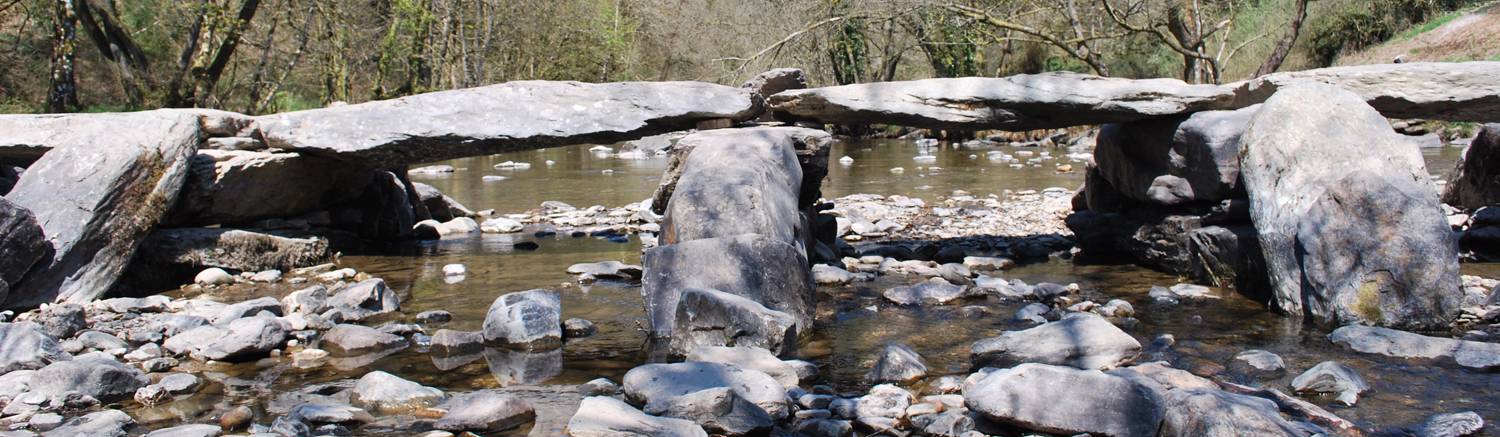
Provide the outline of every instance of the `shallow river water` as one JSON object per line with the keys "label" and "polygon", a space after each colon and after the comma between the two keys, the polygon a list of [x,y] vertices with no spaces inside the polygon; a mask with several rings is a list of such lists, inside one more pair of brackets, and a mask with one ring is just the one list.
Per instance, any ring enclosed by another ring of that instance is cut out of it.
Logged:
{"label": "shallow river water", "polygon": [[[569,341],[560,352],[539,355],[495,350],[473,356],[438,359],[412,348],[345,372],[332,365],[304,371],[282,364],[267,368],[246,365],[218,370],[245,378],[273,378],[272,393],[284,393],[381,370],[452,392],[505,386],[538,405],[538,422],[505,435],[559,436],[579,397],[572,386],[602,376],[617,381],[627,370],[646,361],[640,288],[632,284],[604,282],[581,288],[564,269],[574,263],[612,260],[640,264],[640,240],[618,243],[596,238],[538,237],[527,233],[421,244],[391,256],[345,256],[341,263],[384,279],[402,295],[404,314],[443,309],[455,315],[447,329],[478,330],[490,303],[501,294],[535,288],[561,290],[564,318],[588,318],[599,328],[595,336]],[[1146,293],[1152,285],[1174,285],[1180,278],[1128,265],[1081,265],[1055,260],[1004,271],[1001,276],[1033,282],[1078,283],[1085,297],[1101,303],[1115,297],[1133,303],[1139,322],[1123,327],[1145,345],[1161,334],[1173,334],[1177,342],[1171,354],[1141,359],[1165,359],[1200,374],[1220,371],[1240,350],[1265,348],[1285,358],[1288,375],[1258,383],[1288,391],[1291,377],[1323,360],[1338,360],[1356,369],[1373,386],[1354,408],[1337,407],[1327,398],[1313,401],[1367,428],[1414,424],[1435,413],[1474,410],[1492,423],[1500,418],[1500,375],[1464,371],[1454,365],[1349,353],[1329,343],[1324,329],[1300,326],[1230,292],[1216,290],[1223,300],[1168,306],[1152,304]],[[1021,304],[983,300],[948,306],[898,307],[879,298],[882,290],[919,279],[880,275],[876,281],[820,289],[817,326],[799,349],[799,357],[819,364],[824,379],[843,392],[866,388],[861,378],[885,343],[904,342],[923,355],[932,371],[928,378],[969,372],[968,351],[974,341],[1024,326],[1010,320]],[[593,154],[586,145],[451,161],[457,172],[441,176],[412,176],[415,181],[431,184],[475,210],[492,208],[502,213],[523,212],[551,199],[579,206],[618,206],[650,198],[667,159],[627,160]],[[932,200],[960,189],[981,196],[1002,191],[1080,186],[1084,163],[1069,161],[1067,149],[1001,148],[1007,152],[1047,152],[1053,157],[1037,167],[1016,168],[986,159],[986,151],[944,147],[922,153],[911,141],[884,140],[836,143],[823,193],[829,198],[855,193],[900,194]],[[1451,168],[1460,148],[1427,150],[1429,169],[1440,174]],[[463,282],[445,283],[441,267],[452,262],[467,265],[468,273]],[[1496,277],[1500,270],[1487,265],[1465,265],[1465,273]],[[527,170],[493,170],[493,165],[507,160],[534,164]],[[220,391],[205,390],[196,404],[205,406],[224,401]],[[401,425],[377,422],[357,432],[374,435]],[[517,241],[537,241],[540,249],[519,252],[511,246]],[[918,153],[936,154],[936,162],[913,161]],[[1070,164],[1076,171],[1059,175],[1054,166]],[[170,408],[189,409],[193,403],[176,402]],[[159,411],[160,416],[179,415],[186,411]],[[854,158],[851,166],[837,162],[843,156]],[[485,181],[486,175],[507,177],[498,181]],[[269,410],[286,401],[270,401]]]}

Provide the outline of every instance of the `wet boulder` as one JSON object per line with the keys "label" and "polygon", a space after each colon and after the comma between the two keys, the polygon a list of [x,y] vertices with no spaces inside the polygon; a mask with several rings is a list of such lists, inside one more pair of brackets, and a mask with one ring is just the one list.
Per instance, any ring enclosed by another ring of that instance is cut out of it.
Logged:
{"label": "wet boulder", "polygon": [[35,217],[30,211],[0,197],[0,229],[7,230],[0,238],[0,304],[4,303],[12,286],[19,284],[27,271],[40,260],[47,256],[47,252],[51,247]]}
{"label": "wet boulder", "polygon": [[440,329],[432,335],[431,346],[434,354],[445,355],[462,355],[477,352],[483,348],[484,342],[484,333],[479,331],[458,331],[446,329]]}
{"label": "wet boulder", "polygon": [[1469,211],[1474,211],[1486,206],[1500,205],[1500,124],[1489,124],[1483,126],[1467,148],[1449,176],[1442,195],[1442,202]]}
{"label": "wet boulder", "polygon": [[1360,394],[1371,387],[1351,368],[1335,361],[1324,361],[1293,379],[1291,386],[1297,393],[1331,394],[1336,396],[1337,400],[1346,405],[1353,406],[1357,401]]}
{"label": "wet boulder", "polygon": [[328,330],[320,341],[319,347],[333,354],[341,356],[356,356],[382,352],[406,347],[407,343],[404,338],[372,328],[360,325],[340,324]]}
{"label": "wet boulder", "polygon": [[708,437],[707,433],[694,422],[680,419],[650,416],[623,402],[612,397],[592,396],[583,399],[576,413],[569,419],[566,431],[568,436],[575,437]]}
{"label": "wet boulder", "polygon": [[1432,416],[1422,424],[1413,429],[1415,435],[1422,437],[1459,437],[1475,435],[1481,432],[1485,426],[1485,422],[1481,416],[1471,411],[1441,414]]}
{"label": "wet boulder", "polygon": [[524,349],[552,349],[561,346],[562,337],[560,297],[556,293],[542,289],[536,289],[502,295],[493,302],[486,315],[482,329],[485,340],[491,344]]}
{"label": "wet boulder", "polygon": [[621,262],[612,260],[592,263],[584,263],[574,264],[568,267],[566,272],[570,274],[581,275],[590,275],[596,278],[603,278],[623,280],[632,280],[639,279],[642,274],[642,268],[639,266],[625,264]]}
{"label": "wet boulder", "polygon": [[464,157],[589,142],[608,143],[694,127],[698,121],[725,118],[742,121],[759,115],[762,103],[749,90],[698,82],[646,82],[588,83],[553,81],[517,81],[481,87],[426,93],[388,100],[263,116],[255,118],[268,146],[389,168]]}
{"label": "wet boulder", "polygon": [[335,293],[327,302],[332,311],[338,311],[346,321],[358,321],[383,314],[399,311],[401,303],[398,295],[386,285],[383,279],[373,278],[346,286]]}
{"label": "wet boulder", "polygon": [[1162,401],[1155,391],[1130,379],[1106,374],[1096,370],[1085,370],[1041,364],[1022,364],[1012,368],[993,371],[963,390],[965,406],[983,418],[1033,431],[1056,434],[1076,434],[1083,433],[1122,437],[1155,437],[1164,415]]}
{"label": "wet boulder", "polygon": [[887,300],[900,305],[917,305],[927,303],[940,305],[950,303],[962,298],[972,295],[971,290],[968,286],[954,284],[940,277],[935,277],[914,285],[894,287],[885,291],[882,296]]}
{"label": "wet boulder", "polygon": [[356,406],[369,410],[390,413],[407,412],[435,405],[444,400],[445,395],[441,390],[416,383],[382,371],[372,371],[361,377],[350,391],[350,402]]}
{"label": "wet boulder", "polygon": [[223,430],[220,426],[208,424],[189,424],[159,429],[146,434],[146,437],[217,437],[221,435]]}
{"label": "wet boulder", "polygon": [[1106,125],[1101,128],[1094,155],[1099,174],[1118,192],[1135,201],[1167,206],[1196,202],[1211,202],[1227,199],[1239,189],[1239,175],[1240,135],[1259,107],[1253,106],[1231,111],[1205,111],[1183,116]]}
{"label": "wet boulder", "polygon": [[1090,313],[1073,313],[1063,319],[1020,331],[1007,331],[1000,336],[977,341],[971,348],[971,363],[974,368],[991,367],[1007,367],[1025,363],[1036,363],[1069,366],[1081,369],[1109,369],[1129,362],[1139,354],[1141,347],[1139,342],[1104,318]]}
{"label": "wet boulder", "polygon": [[316,285],[295,291],[282,298],[281,302],[283,314],[289,315],[294,314],[319,314],[326,310],[330,296],[326,287],[320,285]]}
{"label": "wet boulder", "polygon": [[947,78],[860,84],[786,91],[767,98],[772,110],[826,123],[845,124],[897,124],[926,128],[972,130],[995,129],[1018,131],[1067,127],[1077,125],[1124,122],[1215,109],[1234,109],[1234,93],[1231,87],[1212,85],[1190,85],[1175,79],[1130,80],[1063,72],[1020,75],[1001,78]]}
{"label": "wet boulder", "polygon": [[1274,307],[1288,314],[1300,315],[1325,324],[1365,323],[1395,327],[1446,327],[1458,309],[1460,294],[1457,248],[1450,227],[1441,211],[1418,149],[1392,131],[1387,120],[1353,93],[1332,86],[1312,84],[1286,87],[1270,98],[1251,120],[1240,140],[1246,151],[1241,161],[1242,175],[1250,197],[1251,215],[1270,274]]}
{"label": "wet boulder", "polygon": [[810,379],[816,376],[816,366],[805,361],[793,360],[782,360],[766,349],[750,346],[701,346],[694,349],[684,357],[686,361],[711,362],[732,365],[746,369],[760,371],[774,378],[785,387],[797,387],[801,381]]}
{"label": "wet boulder", "polygon": [[1278,377],[1285,373],[1285,363],[1280,356],[1265,350],[1253,349],[1255,350],[1247,350],[1235,355],[1231,362],[1229,367],[1242,374],[1256,378],[1267,377]]}
{"label": "wet boulder", "polygon": [[86,303],[108,291],[125,268],[141,242],[159,222],[178,197],[188,172],[188,163],[201,138],[198,117],[185,111],[160,110],[132,113],[6,116],[0,119],[0,149],[23,146],[52,149],[31,165],[5,199],[32,212],[52,246],[51,256],[32,269],[23,282],[13,284],[7,307],[31,308],[45,302],[60,301]]}
{"label": "wet boulder", "polygon": [[790,351],[795,346],[800,326],[795,317],[783,312],[773,310],[745,297],[710,289],[689,288],[682,291],[675,316],[669,346],[673,354],[680,355],[705,346],[740,346],[764,348],[779,354]]}
{"label": "wet boulder", "polygon": [[476,216],[474,212],[457,201],[436,188],[426,184],[413,182],[413,186],[420,202],[424,205],[432,219],[442,222],[447,222],[456,218],[465,217],[472,218]]}
{"label": "wet boulder", "polygon": [[43,433],[43,437],[123,437],[131,434],[136,428],[136,421],[123,411],[110,409],[91,413],[65,422],[58,427]]}
{"label": "wet boulder", "polygon": [[1259,436],[1303,437],[1309,434],[1282,417],[1275,402],[1262,398],[1225,392],[1220,390],[1199,388],[1168,391],[1164,396],[1165,413],[1160,437],[1230,437],[1254,435]]}
{"label": "wet boulder", "polygon": [[740,235],[732,237],[696,240],[661,246],[648,250],[644,259],[643,293],[645,297],[648,324],[654,337],[671,336],[679,301],[687,289],[695,288],[714,290],[743,297],[769,309],[790,315],[798,326],[812,326],[815,290],[805,256],[793,245],[757,235]]}
{"label": "wet boulder", "polygon": [[886,382],[899,383],[908,383],[924,377],[927,373],[928,369],[922,357],[908,346],[900,343],[893,343],[885,346],[871,370],[865,376],[865,381],[873,383],[882,383]]}
{"label": "wet boulder", "polygon": [[492,376],[503,386],[523,384],[539,384],[560,374],[563,369],[563,360],[562,349],[554,349],[542,351],[526,350],[515,350],[499,348],[488,348],[483,351],[483,357]]}
{"label": "wet boulder", "polygon": [[71,360],[72,356],[65,352],[56,339],[48,335],[44,327],[30,322],[17,322],[15,323],[0,323],[0,375],[23,369],[39,369],[55,362]]}
{"label": "wet boulder", "polygon": [[532,421],[536,416],[535,410],[530,403],[514,395],[487,390],[455,396],[443,404],[441,408],[449,411],[433,424],[436,429],[454,432],[466,431],[481,432],[498,432],[510,429]]}
{"label": "wet boulder", "polygon": [[131,367],[109,358],[93,357],[84,357],[76,360],[55,362],[37,371],[36,377],[30,384],[31,390],[51,398],[70,392],[77,392],[94,398],[105,404],[132,398],[137,390],[149,384],[150,380],[141,370]]}
{"label": "wet boulder", "polygon": [[632,369],[624,375],[622,387],[628,399],[644,405],[647,411],[659,411],[681,396],[707,389],[723,387],[731,388],[740,396],[763,409],[774,418],[784,418],[791,413],[784,386],[765,373],[724,364],[705,362],[684,362],[671,364],[647,364]]}
{"label": "wet boulder", "polygon": [[664,403],[648,405],[645,412],[649,414],[692,421],[715,435],[734,436],[765,435],[774,424],[772,417],[763,409],[740,396],[735,390],[728,387],[717,387],[690,393],[671,399]]}
{"label": "wet boulder", "polygon": [[221,332],[220,336],[214,339],[195,352],[193,356],[200,359],[223,361],[234,361],[265,357],[271,350],[281,347],[287,336],[287,329],[278,319],[267,317],[248,317],[231,321]]}

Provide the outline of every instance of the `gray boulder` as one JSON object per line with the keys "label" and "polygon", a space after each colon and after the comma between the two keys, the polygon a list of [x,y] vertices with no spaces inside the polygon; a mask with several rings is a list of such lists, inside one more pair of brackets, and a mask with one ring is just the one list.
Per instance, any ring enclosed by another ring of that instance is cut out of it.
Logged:
{"label": "gray boulder", "polygon": [[[776,68],[758,74],[742,84],[741,88],[753,91],[764,98],[787,90],[806,89],[807,83],[804,71],[798,68]],[[768,112],[762,115],[756,120],[763,122],[775,121],[774,113]]]}
{"label": "gray boulder", "polygon": [[669,344],[670,349],[675,356],[690,352],[705,346],[738,346],[764,348],[777,354],[786,353],[795,347],[800,325],[794,317],[786,313],[770,309],[745,297],[710,289],[688,288],[682,291],[675,316]]}
{"label": "gray boulder", "polygon": [[412,184],[420,201],[428,211],[432,219],[442,222],[447,222],[459,217],[475,217],[475,213],[456,200],[436,188],[426,184],[414,182]]}
{"label": "gray boulder", "polygon": [[1239,84],[1237,91],[1244,102],[1261,102],[1290,87],[1305,84],[1330,84],[1351,91],[1386,117],[1402,119],[1428,119],[1458,121],[1500,122],[1500,100],[1494,92],[1494,84],[1500,81],[1500,62],[1414,62],[1402,63],[1346,66],[1270,74]]}
{"label": "gray boulder", "polygon": [[136,424],[135,420],[122,411],[110,409],[91,413],[68,421],[58,427],[43,433],[43,437],[123,437],[130,434]]}
{"label": "gray boulder", "polygon": [[399,311],[401,303],[398,295],[386,285],[383,279],[372,278],[345,287],[336,292],[328,301],[328,306],[334,310],[339,311],[346,321],[358,321],[379,315]]}
{"label": "gray boulder", "polygon": [[1285,373],[1285,363],[1280,356],[1265,350],[1254,349],[1244,351],[1235,355],[1230,364],[1230,368],[1240,373],[1254,377],[1278,377]]}
{"label": "gray boulder", "polygon": [[639,266],[625,264],[621,262],[611,260],[592,263],[585,263],[573,264],[566,269],[567,273],[578,275],[586,274],[598,278],[605,278],[625,280],[630,280],[639,279],[642,274],[642,268]]}
{"label": "gray boulder", "polygon": [[705,362],[684,362],[671,364],[650,364],[639,366],[627,372],[623,379],[622,388],[628,399],[640,404],[644,404],[647,411],[661,411],[676,398],[707,389],[722,387],[731,388],[740,396],[763,409],[773,417],[779,419],[787,417],[791,413],[784,386],[765,373],[724,364]]}
{"label": "gray boulder", "polygon": [[697,82],[652,82],[592,83],[541,81],[519,81],[474,88],[426,93],[389,100],[264,116],[255,119],[269,147],[364,162],[378,168],[399,167],[417,163],[581,143],[609,143],[694,127],[698,121],[724,118],[743,120],[759,115],[762,103],[748,90]]}
{"label": "gray boulder", "polygon": [[67,115],[12,115],[0,117],[0,149],[18,145],[52,149],[30,167],[5,199],[34,213],[54,251],[27,275],[23,282],[14,284],[6,307],[31,308],[44,302],[63,301],[85,304],[109,290],[134,254],[141,240],[150,233],[179,195],[188,171],[188,162],[200,140],[198,117],[182,111],[163,110],[129,113]]}
{"label": "gray boulder", "polygon": [[1489,124],[1483,126],[1470,144],[1465,150],[1447,179],[1442,196],[1442,202],[1468,211],[1474,211],[1486,206],[1500,205],[1500,163],[1500,124]]}
{"label": "gray boulder", "polygon": [[181,198],[171,213],[169,222],[175,225],[239,224],[263,219],[296,217],[356,200],[376,175],[371,169],[327,158],[296,153],[245,151],[202,150],[192,157],[189,174]]}
{"label": "gray boulder", "polygon": [[974,368],[991,367],[1008,367],[1024,363],[1037,363],[1069,366],[1081,369],[1109,369],[1129,362],[1139,354],[1141,346],[1138,341],[1102,317],[1089,313],[1074,313],[1058,321],[1019,331],[1008,331],[999,336],[978,341],[971,348],[971,363]]}
{"label": "gray boulder", "polygon": [[1335,361],[1324,361],[1293,379],[1291,386],[1297,393],[1331,394],[1336,396],[1337,400],[1347,405],[1352,406],[1357,402],[1359,395],[1371,387],[1352,369]]}
{"label": "gray boulder", "polygon": [[462,355],[478,352],[483,346],[485,341],[483,332],[477,331],[460,331],[445,329],[439,329],[431,338],[431,348],[434,354],[447,356]]}
{"label": "gray boulder", "polygon": [[809,362],[793,360],[782,360],[768,350],[759,347],[745,346],[726,347],[722,346],[701,346],[694,349],[684,357],[686,361],[711,362],[732,365],[745,369],[760,371],[774,378],[785,387],[796,387],[802,381],[816,376],[816,367]]}
{"label": "gray boulder", "polygon": [[535,419],[536,414],[531,404],[515,395],[491,391],[480,391],[453,397],[443,405],[447,412],[433,425],[436,429],[455,432],[465,431],[486,432],[499,432],[519,426]]}
{"label": "gray boulder", "polygon": [[319,314],[326,310],[330,296],[326,287],[320,285],[316,285],[295,291],[282,298],[281,303],[283,314],[289,315],[294,314]]}
{"label": "gray boulder", "polygon": [[926,303],[937,304],[947,304],[973,294],[968,286],[954,284],[940,277],[935,277],[914,285],[894,287],[885,291],[882,296],[887,300],[900,305],[917,305]]}
{"label": "gray boulder", "polygon": [[1057,128],[1079,125],[1123,122],[1216,109],[1235,109],[1234,90],[1229,86],[1191,85],[1175,79],[1131,80],[1061,72],[993,78],[950,78],[858,84],[782,92],[767,98],[772,110],[827,123],[844,124],[897,124],[925,128],[973,130],[994,129],[1017,131]]}
{"label": "gray boulder", "polygon": [[43,326],[28,322],[17,322],[15,323],[0,323],[0,375],[23,369],[39,369],[55,362],[71,360],[72,356],[65,352],[55,338],[49,336]]}
{"label": "gray boulder", "polygon": [[241,318],[256,316],[262,312],[266,312],[276,316],[283,316],[281,303],[273,297],[268,296],[235,303],[225,306],[215,313],[210,319],[211,323],[222,326]]}
{"label": "gray boulder", "polygon": [[404,338],[372,328],[359,325],[339,324],[326,332],[320,342],[319,347],[333,354],[341,356],[356,356],[382,352],[406,347],[407,343]]}
{"label": "gray boulder", "polygon": [[568,422],[566,430],[568,436],[575,437],[708,437],[707,433],[695,423],[687,420],[649,416],[622,401],[610,397],[592,396],[583,399],[576,412]]}
{"label": "gray boulder", "polygon": [[0,238],[0,304],[4,303],[12,285],[20,283],[24,275],[39,261],[48,256],[48,251],[51,247],[32,213],[0,196],[0,229],[7,230]]}
{"label": "gray boulder", "polygon": [[561,299],[556,293],[542,289],[535,289],[505,294],[496,299],[489,308],[483,324],[483,335],[487,342],[503,346],[526,349],[553,349],[561,346],[562,337],[561,320]]}
{"label": "gray boulder", "polygon": [[1269,436],[1304,437],[1309,434],[1280,416],[1277,404],[1269,399],[1224,392],[1219,390],[1198,388],[1168,391],[1164,396],[1165,415],[1160,432],[1160,437],[1210,437]]}
{"label": "gray boulder", "polygon": [[793,317],[798,326],[812,326],[815,290],[805,256],[796,246],[757,235],[740,235],[732,237],[695,240],[657,247],[647,251],[644,258],[643,293],[645,297],[648,324],[654,336],[662,337],[671,336],[679,301],[685,290],[692,288],[716,290],[743,297],[770,309],[788,314]]}
{"label": "gray boulder", "polygon": [[83,306],[76,304],[53,304],[41,311],[37,320],[49,336],[55,339],[64,339],[69,338],[86,327],[86,313]]}
{"label": "gray boulder", "polygon": [[1085,370],[1041,364],[1022,364],[1012,368],[993,371],[963,390],[965,404],[970,410],[986,419],[1034,431],[1055,434],[1076,434],[1083,433],[1120,437],[1155,437],[1164,415],[1162,401],[1155,391],[1130,379],[1106,374],[1096,370]]}
{"label": "gray boulder", "polygon": [[271,350],[279,348],[285,340],[288,331],[277,319],[265,317],[248,317],[231,321],[218,337],[209,342],[194,353],[193,357],[206,360],[235,361],[265,357]]}
{"label": "gray boulder", "polygon": [[1116,191],[1133,200],[1168,206],[1196,202],[1211,202],[1227,199],[1239,189],[1240,134],[1259,107],[1254,106],[1232,111],[1206,111],[1183,116],[1106,125],[1101,128],[1094,155],[1098,171]]}
{"label": "gray boulder", "polygon": [[382,371],[372,371],[361,377],[350,391],[350,400],[353,405],[369,410],[387,413],[409,412],[421,408],[433,406],[444,400],[445,396],[441,390],[421,385]]}
{"label": "gray boulder", "polygon": [[124,279],[132,285],[154,285],[158,287],[176,287],[201,269],[209,268],[256,272],[268,270],[290,271],[294,269],[334,261],[329,239],[295,232],[268,231],[260,232],[221,228],[168,228],[155,230],[142,242],[140,250],[132,261]]}
{"label": "gray boulder", "polygon": [[1418,150],[1391,130],[1388,121],[1355,94],[1332,86],[1311,84],[1284,88],[1269,99],[1251,121],[1241,139],[1246,151],[1242,160],[1242,175],[1250,197],[1251,213],[1270,275],[1276,309],[1327,324],[1365,323],[1397,327],[1446,327],[1457,311],[1460,299],[1457,248]]}
{"label": "gray boulder", "polygon": [[221,435],[223,431],[221,427],[217,425],[205,424],[189,424],[159,429],[146,434],[146,437],[217,437]]}
{"label": "gray boulder", "polygon": [[872,383],[882,383],[886,382],[899,383],[908,383],[926,376],[928,368],[920,355],[906,345],[897,343],[886,345],[872,368],[865,376],[866,381]]}
{"label": "gray boulder", "polygon": [[68,392],[76,392],[93,397],[104,403],[109,403],[132,398],[136,391],[150,383],[149,378],[140,370],[107,358],[95,357],[84,357],[76,360],[55,362],[37,371],[36,378],[30,385],[32,391],[54,398]]}
{"label": "gray boulder", "polygon": [[1479,434],[1484,428],[1486,423],[1481,416],[1471,411],[1441,414],[1432,416],[1425,422],[1414,430],[1416,435],[1420,437],[1460,437]]}
{"label": "gray boulder", "polygon": [[661,244],[668,245],[701,239],[730,237],[742,234],[758,234],[802,249],[807,227],[798,208],[803,175],[796,153],[798,142],[828,142],[832,139],[826,132],[791,127],[763,127],[759,128],[702,131],[683,138],[678,145],[691,148],[667,206],[662,223]]}
{"label": "gray boulder", "polygon": [[728,387],[717,387],[694,392],[674,398],[666,402],[647,406],[645,413],[666,417],[688,420],[700,425],[707,431],[717,435],[732,436],[765,435],[774,424],[772,417],[763,409],[740,396],[735,390]]}

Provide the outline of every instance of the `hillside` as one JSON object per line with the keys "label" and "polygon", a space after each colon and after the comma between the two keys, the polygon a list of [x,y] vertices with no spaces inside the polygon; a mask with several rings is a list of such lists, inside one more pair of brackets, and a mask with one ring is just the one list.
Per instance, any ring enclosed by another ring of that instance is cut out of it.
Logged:
{"label": "hillside", "polygon": [[1485,60],[1500,61],[1500,3],[1491,3],[1487,5],[1446,14],[1414,28],[1409,29],[1391,40],[1369,49],[1341,57],[1336,62],[1340,65],[1387,63],[1399,58],[1404,62],[1435,61],[1451,62]]}

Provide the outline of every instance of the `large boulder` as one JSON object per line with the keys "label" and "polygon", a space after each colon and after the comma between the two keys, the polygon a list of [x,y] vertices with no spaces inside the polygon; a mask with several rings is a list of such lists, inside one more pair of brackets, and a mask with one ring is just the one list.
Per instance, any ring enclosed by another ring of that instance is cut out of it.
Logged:
{"label": "large boulder", "polygon": [[1456,121],[1500,122],[1500,93],[1496,92],[1495,84],[1500,82],[1500,62],[1444,62],[1440,63],[1411,63],[1346,66],[1270,74],[1239,84],[1237,89],[1243,103],[1261,102],[1286,89],[1301,84],[1330,84],[1351,91],[1386,117],[1404,119],[1432,119]]}
{"label": "large boulder", "polygon": [[475,213],[451,197],[443,193],[436,188],[426,184],[413,182],[413,186],[419,199],[428,211],[432,219],[442,222],[447,222],[459,217],[474,217]]}
{"label": "large boulder", "polygon": [[113,409],[94,412],[78,417],[63,423],[59,426],[43,433],[43,437],[124,437],[136,430],[136,421],[125,412]]}
{"label": "large boulder", "polygon": [[190,171],[181,198],[170,215],[169,221],[175,225],[238,224],[261,219],[295,217],[355,200],[372,181],[375,174],[371,169],[326,158],[295,153],[210,150],[202,150],[191,159]]}
{"label": "large boulder", "polygon": [[15,323],[0,323],[0,375],[18,370],[38,369],[55,362],[71,360],[71,356],[63,350],[57,339],[49,336],[43,326],[29,322],[17,322]]}
{"label": "large boulder", "polygon": [[4,229],[5,233],[0,235],[0,304],[5,302],[11,284],[19,284],[24,276],[37,262],[46,257],[51,247],[31,212],[10,202],[0,196],[0,229]]}
{"label": "large boulder", "polygon": [[1500,124],[1484,125],[1460,158],[1448,178],[1442,197],[1444,203],[1469,211],[1473,211],[1485,206],[1500,205]]}
{"label": "large boulder", "polygon": [[[252,359],[264,357],[272,350],[280,347],[287,337],[287,330],[278,319],[267,317],[246,317],[230,322],[221,335],[195,353],[194,357],[208,360],[231,361]],[[279,305],[274,298],[268,301],[275,303],[279,311]]]}
{"label": "large boulder", "polygon": [[795,346],[800,331],[797,319],[786,313],[769,309],[745,297],[710,289],[690,288],[682,291],[674,319],[669,344],[672,355],[683,355],[704,346],[741,346],[763,348],[779,354],[790,352]]}
{"label": "large boulder", "polygon": [[1241,167],[1255,225],[1268,268],[1276,309],[1328,324],[1366,323],[1399,327],[1446,328],[1460,302],[1457,247],[1417,148],[1390,129],[1388,121],[1355,94],[1329,85],[1310,84],[1285,88],[1270,98],[1250,122],[1241,138],[1245,150]]}
{"label": "large boulder", "polygon": [[487,432],[500,432],[534,420],[536,413],[531,404],[515,395],[488,390],[456,396],[443,405],[448,412],[434,424],[434,428],[454,432],[466,431]]}
{"label": "large boulder", "polygon": [[399,336],[361,325],[339,324],[328,330],[323,336],[319,344],[320,348],[328,351],[336,355],[349,357],[383,352],[404,347],[408,344],[405,339]]}
{"label": "large boulder", "polygon": [[688,420],[650,416],[615,398],[599,396],[591,396],[583,399],[577,410],[567,423],[567,435],[573,437],[708,437],[707,433],[695,423]]}
{"label": "large boulder", "polygon": [[1268,436],[1303,437],[1309,434],[1280,416],[1276,403],[1270,400],[1252,396],[1229,393],[1215,389],[1203,388],[1171,390],[1164,395],[1165,411],[1160,437],[1232,437],[1253,435]]}
{"label": "large boulder", "polygon": [[168,289],[179,285],[203,269],[216,267],[227,270],[256,272],[270,270],[290,271],[297,268],[331,262],[334,254],[328,239],[316,236],[285,232],[260,232],[220,228],[169,228],[155,230],[145,239],[122,279],[124,286],[144,290]]}
{"label": "large boulder", "polygon": [[898,124],[926,128],[975,130],[990,129],[1022,131],[1090,124],[1117,123],[1215,109],[1233,109],[1234,95],[1232,87],[1213,85],[1190,85],[1175,79],[1123,79],[1062,72],[994,78],[948,78],[859,84],[781,92],[768,98],[772,110],[827,123],[846,124]]}
{"label": "large boulder", "polygon": [[498,297],[489,308],[483,323],[483,334],[486,342],[507,347],[526,349],[553,349],[561,346],[562,337],[561,318],[561,303],[559,294],[543,289],[509,293]]}
{"label": "large boulder", "polygon": [[350,401],[353,405],[369,410],[387,413],[408,412],[435,405],[444,400],[446,396],[441,390],[416,383],[382,371],[372,371],[361,377],[350,391]]}
{"label": "large boulder", "polygon": [[373,278],[345,286],[330,297],[327,301],[327,306],[340,313],[345,320],[357,321],[383,314],[399,311],[401,303],[400,297],[381,278]]}
{"label": "large boulder", "polygon": [[831,137],[825,132],[791,127],[765,127],[759,128],[703,131],[679,140],[679,146],[691,149],[675,185],[662,222],[661,243],[665,245],[708,238],[729,237],[742,234],[760,234],[772,239],[801,247],[806,230],[799,209],[799,198],[803,175],[796,154],[797,142],[829,142]]}
{"label": "large boulder", "polygon": [[68,392],[76,392],[93,397],[104,403],[110,403],[131,398],[138,389],[150,383],[150,379],[141,370],[131,367],[109,358],[93,357],[85,357],[75,360],[55,362],[39,370],[30,384],[31,390],[53,398]]}
{"label": "large boulder", "polygon": [[815,290],[805,256],[796,246],[758,235],[739,235],[731,237],[703,239],[656,247],[647,251],[643,261],[645,271],[642,281],[649,327],[653,336],[666,337],[671,335],[680,299],[685,289],[693,288],[716,290],[746,298],[770,309],[791,315],[799,326],[812,326]]}
{"label": "large boulder", "polygon": [[759,115],[762,104],[751,91],[700,82],[655,82],[591,83],[542,81],[519,81],[474,88],[427,93],[388,100],[257,117],[261,133],[270,147],[365,162],[383,168],[473,156],[582,143],[610,143],[694,127],[698,121],[727,118],[741,121]]}
{"label": "large boulder", "polygon": [[1038,432],[1069,435],[1082,433],[1116,437],[1155,437],[1164,414],[1162,402],[1158,394],[1149,387],[1128,378],[1108,374],[1095,370],[1085,370],[1041,364],[1023,364],[1012,368],[993,371],[963,390],[965,405],[983,418]]}
{"label": "large boulder", "polygon": [[52,245],[53,255],[33,269],[21,283],[14,285],[6,307],[27,308],[54,301],[85,303],[108,291],[134,254],[141,240],[155,227],[179,195],[188,172],[188,163],[200,140],[199,117],[188,112],[165,110],[133,113],[75,115],[0,115],[0,150],[19,144],[52,149],[32,165],[5,199],[32,212]]}
{"label": "large boulder", "polygon": [[639,404],[644,404],[647,411],[663,411],[676,398],[707,389],[725,387],[733,389],[738,395],[763,409],[774,418],[785,418],[790,412],[790,407],[786,394],[786,388],[769,375],[761,372],[719,363],[705,362],[684,362],[669,364],[649,364],[637,367],[626,373],[623,379],[622,387],[628,399]]}
{"label": "large boulder", "polygon": [[673,399],[666,403],[648,406],[646,413],[693,421],[716,435],[732,436],[767,435],[774,424],[772,417],[763,409],[740,396],[735,390],[728,387],[717,387],[690,393]]}
{"label": "large boulder", "polygon": [[1075,313],[1061,320],[1018,331],[1007,331],[1000,336],[976,341],[971,349],[971,362],[974,368],[991,367],[1007,367],[1024,363],[1038,363],[1069,366],[1081,369],[1109,369],[1126,363],[1138,356],[1141,346],[1139,342],[1103,317],[1089,313]]}
{"label": "large boulder", "polygon": [[1259,105],[1232,111],[1206,111],[1183,116],[1106,125],[1101,128],[1094,155],[1098,171],[1116,191],[1133,200],[1168,206],[1194,202],[1214,202],[1228,198],[1239,190],[1240,135]]}

